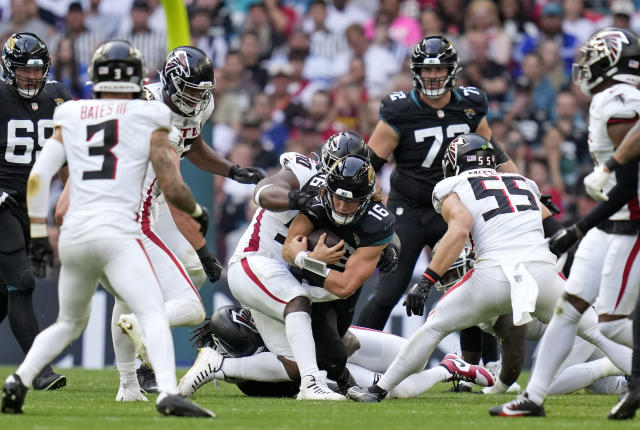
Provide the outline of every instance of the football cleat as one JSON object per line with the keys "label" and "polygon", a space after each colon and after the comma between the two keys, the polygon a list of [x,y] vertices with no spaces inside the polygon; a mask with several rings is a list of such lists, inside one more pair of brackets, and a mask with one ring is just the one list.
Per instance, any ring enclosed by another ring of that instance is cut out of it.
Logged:
{"label": "football cleat", "polygon": [[64,375],[58,374],[52,372],[46,375],[39,374],[33,381],[32,384],[34,390],[56,390],[65,386],[66,386],[66,378]]}
{"label": "football cleat", "polygon": [[368,387],[360,387],[358,386],[349,388],[347,395],[348,398],[357,402],[380,402],[387,395],[387,391],[384,390],[377,385],[375,385]]}
{"label": "football cleat", "polygon": [[514,417],[542,417],[546,416],[543,405],[538,405],[529,399],[526,391],[523,395],[519,395],[515,400],[501,405],[490,408],[489,412],[491,416]]}
{"label": "football cleat", "polygon": [[199,349],[198,355],[193,365],[185,375],[181,379],[178,386],[178,390],[181,395],[187,397],[192,395],[200,388],[207,383],[211,381],[217,382],[217,378],[224,380],[224,374],[221,370],[222,365],[225,357],[211,347],[205,347]]}
{"label": "football cleat", "polygon": [[627,391],[623,393],[618,402],[611,410],[607,416],[608,419],[615,420],[622,420],[634,418],[636,410],[640,407],[640,384],[635,384],[635,386],[629,385]]}
{"label": "football cleat", "polygon": [[472,392],[473,388],[473,384],[465,381],[461,381],[454,379],[450,382],[452,382],[452,387],[447,391],[453,393]]}
{"label": "football cleat", "polygon": [[119,318],[117,324],[122,330],[123,333],[130,337],[136,351],[138,358],[142,361],[144,365],[150,368],[152,367],[148,356],[144,334],[135,314],[122,314]]}
{"label": "football cleat", "polygon": [[301,378],[300,390],[297,396],[297,400],[329,400],[342,401],[347,400],[345,396],[334,391],[329,388],[326,383],[326,371],[317,371],[310,375],[306,375]]}
{"label": "football cleat", "polygon": [[143,364],[136,371],[138,383],[141,389],[146,393],[157,393],[158,391],[157,383],[156,383],[154,371]]}
{"label": "football cleat", "polygon": [[346,396],[348,389],[352,387],[357,386],[357,383],[352,375],[346,367],[341,377],[336,380],[335,382],[331,381],[327,381],[327,386],[333,391]]}
{"label": "football cleat", "polygon": [[7,414],[13,413],[14,414],[22,414],[23,410],[22,409],[28,388],[23,384],[20,377],[16,374],[11,374],[5,381],[2,390],[2,397],[0,409],[1,412]]}
{"label": "football cleat", "polygon": [[129,384],[121,381],[118,392],[115,399],[118,402],[131,402],[142,401],[146,402],[148,400],[141,391],[140,387],[137,383],[135,384]]}
{"label": "football cleat", "polygon": [[471,365],[467,363],[455,354],[447,354],[441,362],[440,365],[444,367],[452,376],[446,381],[454,381],[454,380],[471,382],[481,386],[492,386],[494,382],[494,377],[488,370],[481,366],[477,365]]}
{"label": "football cleat", "polygon": [[215,418],[216,416],[213,412],[198,405],[177,394],[173,395],[168,395],[165,393],[160,393],[156,402],[156,408],[161,414],[166,415],[193,417]]}

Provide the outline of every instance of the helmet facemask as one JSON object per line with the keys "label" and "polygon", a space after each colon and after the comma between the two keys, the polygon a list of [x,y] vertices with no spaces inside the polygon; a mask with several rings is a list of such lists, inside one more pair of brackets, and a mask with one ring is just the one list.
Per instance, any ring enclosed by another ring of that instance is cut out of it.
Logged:
{"label": "helmet facemask", "polygon": [[[358,155],[349,155],[336,161],[327,175],[326,184],[321,191],[323,201],[326,211],[333,223],[339,226],[352,224],[360,218],[368,206],[375,189],[375,174],[371,165],[367,159]],[[339,211],[333,199],[340,200],[353,203],[353,209],[346,213]]]}
{"label": "helmet facemask", "polygon": [[[369,203],[372,193],[360,198],[352,198],[347,196],[352,196],[351,190],[350,191],[339,188],[334,192],[327,189],[324,195],[325,203],[332,221],[339,226],[348,225],[357,221],[364,212]],[[339,200],[357,203],[357,205],[354,210],[348,213],[341,213],[336,209],[333,201],[334,197]]]}
{"label": "helmet facemask", "polygon": [[[49,69],[49,65],[35,64],[37,65],[14,65],[13,78],[15,81],[15,89],[23,98],[30,99],[36,97],[41,92],[45,85],[47,80]],[[40,78],[20,77],[20,73],[28,70],[38,70],[42,73],[42,77]]]}
{"label": "helmet facemask", "polygon": [[[431,99],[438,99],[448,91],[453,88],[454,85],[461,67],[457,64],[447,66],[431,65],[411,65],[412,74],[414,85],[422,94]],[[422,77],[420,70],[427,67],[447,68],[447,73],[445,76],[432,78],[426,77]]]}
{"label": "helmet facemask", "polygon": [[[215,82],[202,82],[197,85],[193,84],[174,74],[170,78],[176,91],[170,96],[171,100],[180,111],[186,115],[191,116],[197,115],[207,107],[213,97],[211,91],[215,86]],[[161,81],[165,86],[164,77],[161,73]]]}

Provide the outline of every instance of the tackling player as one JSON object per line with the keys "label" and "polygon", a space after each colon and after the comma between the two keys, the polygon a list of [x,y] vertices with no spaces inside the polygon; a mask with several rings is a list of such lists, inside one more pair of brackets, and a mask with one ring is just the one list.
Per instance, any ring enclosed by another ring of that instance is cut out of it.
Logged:
{"label": "tackling player", "polygon": [[169,144],[168,133],[171,129],[170,110],[161,103],[136,100],[141,95],[144,70],[141,54],[128,41],[116,40],[105,43],[95,51],[90,69],[97,99],[68,102],[55,110],[53,122],[55,130],[30,174],[27,195],[32,232],[47,240],[45,220],[48,209],[50,181],[55,172],[67,162],[69,166],[69,207],[60,235],[59,248],[62,265],[59,284],[60,311],[56,322],[38,336],[23,363],[3,384],[2,413],[21,413],[28,386],[39,371],[82,333],[89,319],[91,299],[101,276],[107,279],[112,293],[124,301],[136,314],[147,336],[149,356],[157,375],[160,394],[155,402],[158,411],[166,415],[214,417],[213,413],[190,402],[178,395],[175,373],[173,344],[157,279],[141,240],[142,236],[135,216],[140,205],[139,191],[150,160],[158,175],[157,179],[167,199],[202,224],[206,223],[201,206],[195,202],[177,167],[177,156]]}
{"label": "tackling player", "polygon": [[[47,47],[39,37],[31,33],[16,33],[9,37],[2,49],[2,67],[4,80],[0,85],[0,96],[5,107],[0,115],[0,229],[2,236],[0,243],[0,323],[8,314],[10,326],[14,336],[24,353],[28,352],[39,330],[36,316],[33,308],[32,297],[35,286],[34,274],[42,279],[46,273],[46,265],[53,265],[53,251],[46,237],[46,231],[30,235],[26,203],[26,189],[27,179],[38,154],[53,131],[52,118],[56,106],[71,98],[69,91],[60,83],[47,81],[51,61]],[[33,381],[33,389],[57,389],[67,384],[65,376],[55,373],[48,364]],[[28,259],[34,264],[32,269]]]}

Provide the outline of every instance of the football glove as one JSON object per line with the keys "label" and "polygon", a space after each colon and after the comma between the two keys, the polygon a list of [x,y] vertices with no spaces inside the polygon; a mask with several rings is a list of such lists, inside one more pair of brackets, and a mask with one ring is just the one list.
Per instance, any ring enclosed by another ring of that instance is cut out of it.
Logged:
{"label": "football glove", "polygon": [[236,165],[230,167],[229,178],[240,183],[247,184],[256,184],[267,176],[261,169],[253,167],[241,168]]}
{"label": "football glove", "polygon": [[53,267],[53,262],[54,254],[51,245],[47,236],[43,237],[31,238],[30,243],[29,257],[31,259],[34,275],[39,278],[44,278],[46,275],[46,266]]}
{"label": "football glove", "polygon": [[294,210],[303,210],[309,203],[309,201],[313,199],[314,195],[305,192],[301,190],[290,190],[288,194],[289,202],[289,209]]}
{"label": "football glove", "polygon": [[316,221],[323,218],[327,216],[327,212],[323,204],[320,196],[314,195],[313,198],[309,199],[303,207],[299,209],[303,213],[308,216],[311,220]]}
{"label": "football glove", "polygon": [[211,254],[205,245],[203,247],[196,251],[205,272],[210,282],[214,283],[219,280],[222,270],[222,266],[218,260]]}
{"label": "football glove", "polygon": [[208,209],[205,207],[198,204],[197,204],[201,209],[201,213],[197,216],[191,215],[194,220],[200,225],[200,233],[205,237],[208,230],[209,220],[209,216]]}
{"label": "football glove", "polygon": [[606,184],[610,176],[611,172],[605,172],[602,165],[594,167],[594,171],[586,176],[583,181],[587,192],[590,196],[596,200],[604,201],[608,200],[608,196],[604,193],[603,188]]}
{"label": "football glove", "polygon": [[553,215],[558,214],[561,212],[558,206],[551,200],[552,196],[549,194],[542,194],[541,193],[540,198],[541,203],[548,208]]}
{"label": "football glove", "polygon": [[15,209],[19,207],[19,205],[15,199],[10,195],[6,192],[0,192],[0,208],[3,209]]}
{"label": "football glove", "polygon": [[576,243],[583,235],[582,231],[574,224],[564,229],[563,229],[555,233],[549,240],[549,247],[552,253],[553,253],[558,257],[564,253]]}
{"label": "football glove", "polygon": [[400,253],[398,247],[394,244],[390,242],[383,250],[379,259],[377,266],[381,272],[388,273],[394,273],[398,270],[399,258]]}
{"label": "football glove", "polygon": [[421,317],[424,313],[424,308],[434,283],[423,275],[419,281],[410,288],[406,299],[403,304],[406,308],[407,315],[411,317],[412,313]]}

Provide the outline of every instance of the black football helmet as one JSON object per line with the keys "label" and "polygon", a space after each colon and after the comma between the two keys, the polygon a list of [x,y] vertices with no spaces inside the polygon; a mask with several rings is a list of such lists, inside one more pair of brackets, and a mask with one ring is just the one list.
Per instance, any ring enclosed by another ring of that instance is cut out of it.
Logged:
{"label": "black football helmet", "polygon": [[348,155],[359,155],[369,160],[369,149],[361,136],[352,132],[346,131],[337,133],[328,138],[323,145],[321,151],[321,167],[323,171],[327,172],[339,159]]}
{"label": "black football helmet", "polygon": [[461,134],[453,140],[449,145],[446,151],[442,162],[444,177],[456,176],[462,172],[473,169],[495,169],[496,165],[495,150],[493,144],[487,140],[484,136],[475,133]]}
{"label": "black football helmet", "polygon": [[[2,52],[2,68],[5,81],[22,97],[28,99],[35,98],[44,88],[48,75],[51,62],[46,44],[36,35],[32,33],[15,33],[5,42]],[[16,69],[21,68],[30,68],[42,70],[42,78],[20,78],[20,80],[25,86],[23,87],[18,84],[18,79],[16,75]]]}
{"label": "black football helmet", "polygon": [[572,72],[573,82],[587,95],[591,95],[595,87],[608,80],[623,82],[636,86],[640,85],[640,41],[635,33],[621,28],[609,27],[596,32],[590,38],[580,49],[580,56],[577,63],[573,63]]}
{"label": "black football helmet", "polygon": [[136,99],[141,96],[143,88],[143,83],[145,72],[141,53],[129,42],[125,40],[112,40],[103,44],[97,48],[93,55],[91,66],[88,71],[93,83],[93,92],[98,97],[101,92],[127,93],[132,93]]}
{"label": "black football helmet", "polygon": [[[348,155],[335,162],[328,174],[326,179],[325,190],[322,194],[323,204],[332,222],[337,225],[347,225],[356,222],[365,211],[375,190],[375,175],[373,167],[367,158],[357,155]],[[358,206],[353,212],[346,214],[335,211],[333,200],[333,196],[341,200],[352,201],[358,202]]]}
{"label": "black football helmet", "polygon": [[[455,46],[448,40],[441,36],[428,36],[418,43],[414,49],[410,62],[410,67],[414,85],[415,88],[429,98],[438,98],[454,87],[458,75],[462,68],[460,64]],[[422,78],[421,73],[421,69],[426,67],[446,67],[448,71],[447,76],[440,78]]]}
{"label": "black football helmet", "polygon": [[218,308],[213,314],[210,319],[210,323],[215,349],[223,355],[230,357],[243,357],[252,355],[265,349],[265,345],[253,321],[249,310],[240,306],[229,305]]}
{"label": "black football helmet", "polygon": [[214,68],[211,60],[204,52],[197,48],[189,46],[181,46],[172,50],[168,55],[163,69],[160,73],[160,77],[164,90],[178,110],[187,116],[195,116],[204,110],[213,99],[211,90],[215,88]]}

